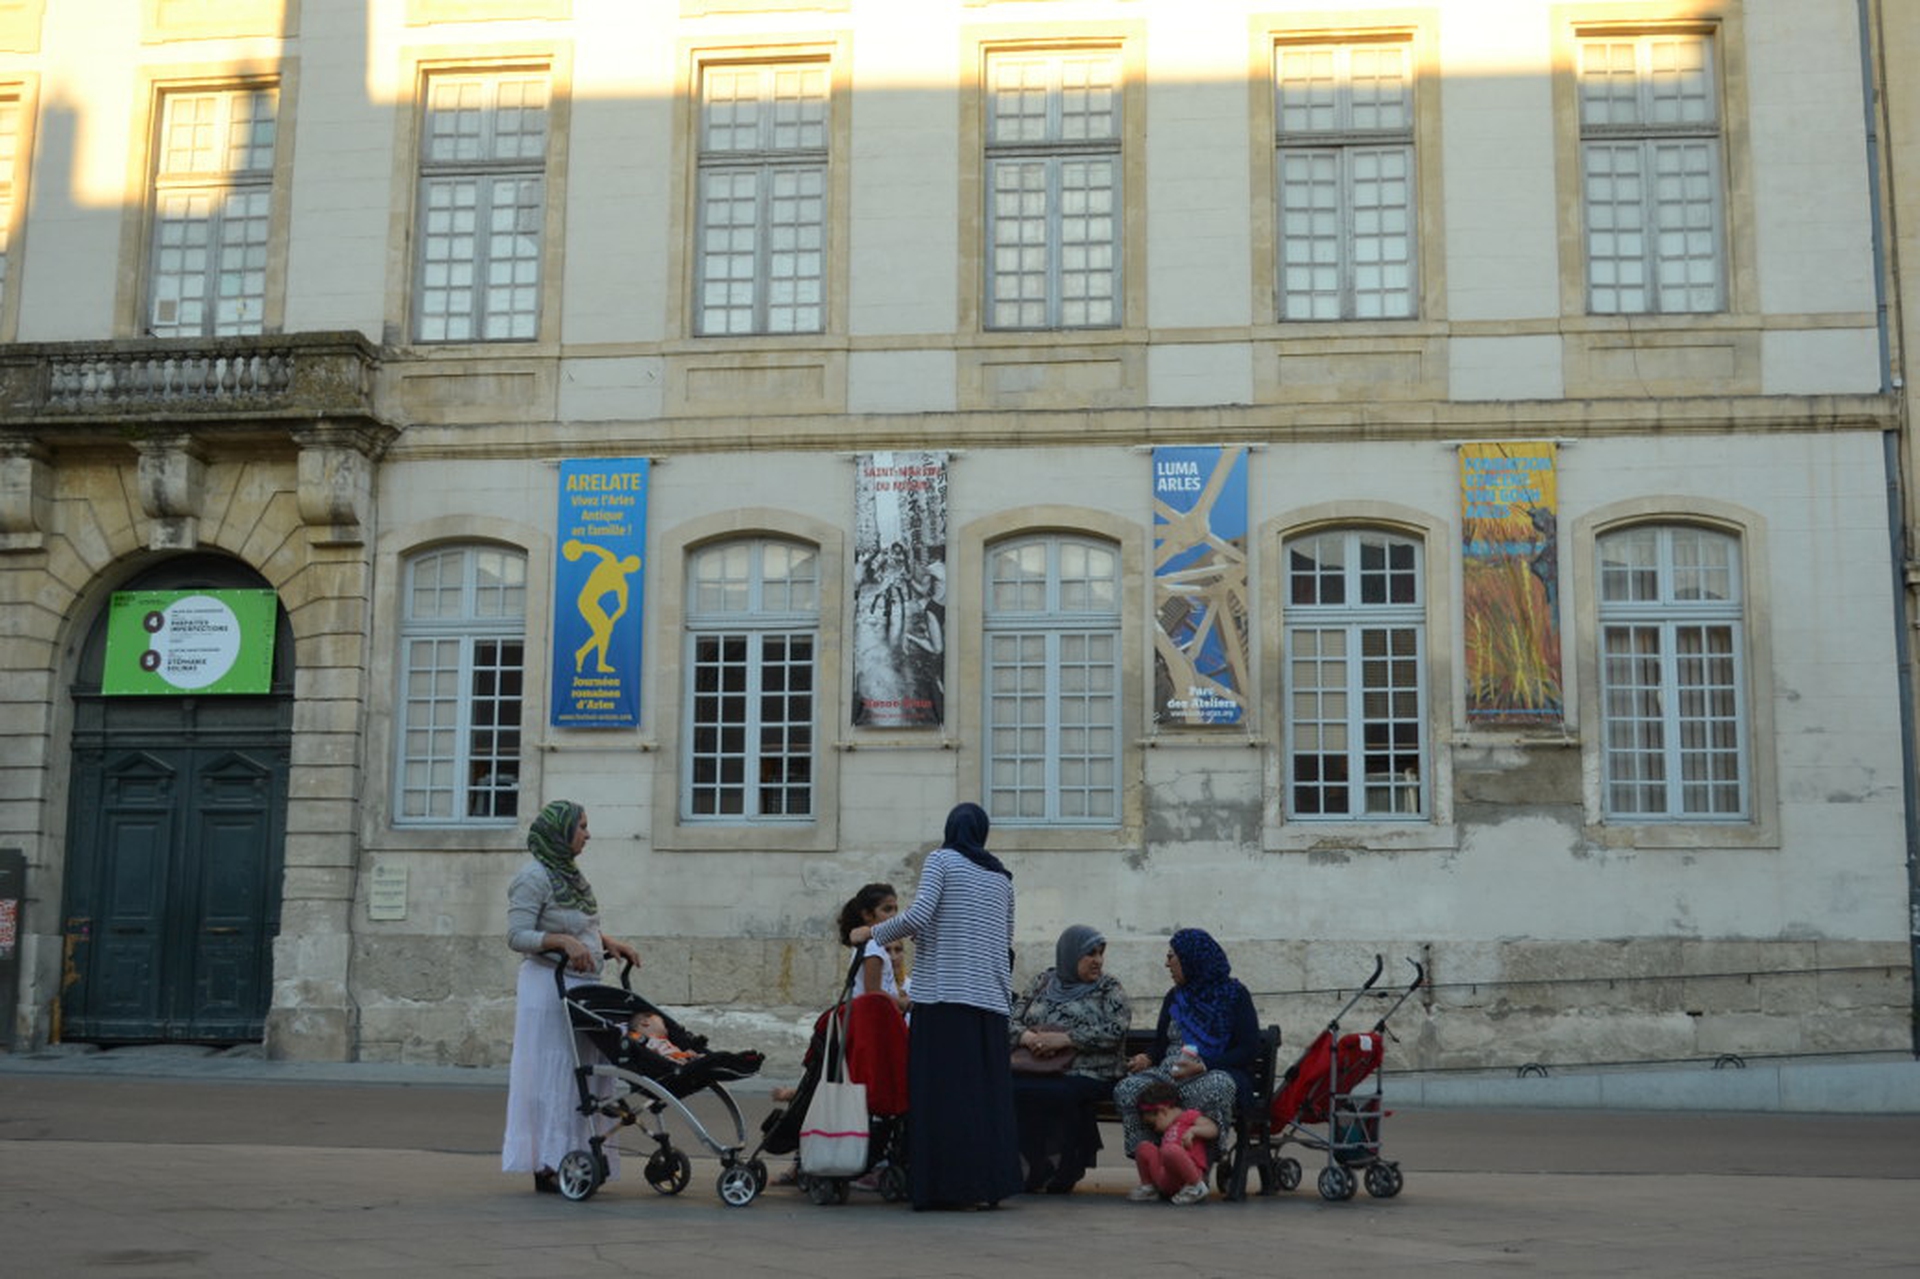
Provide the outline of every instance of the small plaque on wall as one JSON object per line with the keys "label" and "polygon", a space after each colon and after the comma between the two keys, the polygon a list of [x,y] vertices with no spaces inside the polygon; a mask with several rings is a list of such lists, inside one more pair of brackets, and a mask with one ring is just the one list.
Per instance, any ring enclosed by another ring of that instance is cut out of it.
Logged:
{"label": "small plaque on wall", "polygon": [[374,921],[398,921],[407,918],[407,867],[382,863],[373,868],[368,901],[368,918]]}

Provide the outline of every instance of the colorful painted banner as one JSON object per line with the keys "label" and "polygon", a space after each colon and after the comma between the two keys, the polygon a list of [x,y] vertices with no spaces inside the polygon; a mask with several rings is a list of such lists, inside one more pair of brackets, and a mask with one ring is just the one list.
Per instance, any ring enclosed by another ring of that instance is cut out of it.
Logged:
{"label": "colorful painted banner", "polygon": [[179,695],[262,694],[270,691],[278,605],[276,593],[262,588],[117,592],[111,597],[102,691],[106,695]]}
{"label": "colorful painted banner", "polygon": [[1248,460],[1244,447],[1157,447],[1152,454],[1155,543],[1155,723],[1201,726],[1232,725],[1242,722],[1250,680],[1247,599]]}
{"label": "colorful painted banner", "polygon": [[1536,723],[1561,719],[1564,711],[1559,627],[1556,446],[1548,441],[1461,444],[1463,599],[1468,719],[1471,724]]}
{"label": "colorful painted banner", "polygon": [[854,529],[855,580],[854,595],[852,723],[861,727],[936,727],[943,722],[946,590],[947,485],[946,454],[933,452],[880,452],[856,457]]}
{"label": "colorful painted banner", "polygon": [[647,458],[562,460],[559,474],[554,595],[550,721],[554,727],[581,728],[627,727],[639,725],[646,511],[650,464]]}

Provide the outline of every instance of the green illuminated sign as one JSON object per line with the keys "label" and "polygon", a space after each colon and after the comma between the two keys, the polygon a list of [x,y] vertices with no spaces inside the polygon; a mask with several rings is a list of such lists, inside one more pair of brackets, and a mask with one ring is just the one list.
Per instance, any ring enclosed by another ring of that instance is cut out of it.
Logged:
{"label": "green illuminated sign", "polygon": [[272,590],[118,591],[111,599],[102,693],[108,695],[256,694],[270,692],[278,598]]}

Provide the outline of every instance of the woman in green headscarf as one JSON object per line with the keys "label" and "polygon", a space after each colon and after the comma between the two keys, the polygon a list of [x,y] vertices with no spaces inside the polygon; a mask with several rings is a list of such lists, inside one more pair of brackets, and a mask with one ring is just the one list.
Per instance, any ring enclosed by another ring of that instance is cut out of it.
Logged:
{"label": "woman in green headscarf", "polygon": [[[527,842],[532,858],[508,887],[508,946],[526,957],[520,966],[502,1164],[504,1172],[533,1173],[537,1191],[557,1190],[554,1170],[567,1151],[586,1148],[591,1134],[577,1109],[570,1024],[555,991],[553,951],[563,958],[570,982],[595,980],[608,956],[636,965],[641,961],[631,946],[601,932],[598,900],[576,861],[590,837],[586,813],[578,804],[558,799],[546,805],[530,825]],[[610,1092],[612,1080],[594,1080],[595,1087]]]}

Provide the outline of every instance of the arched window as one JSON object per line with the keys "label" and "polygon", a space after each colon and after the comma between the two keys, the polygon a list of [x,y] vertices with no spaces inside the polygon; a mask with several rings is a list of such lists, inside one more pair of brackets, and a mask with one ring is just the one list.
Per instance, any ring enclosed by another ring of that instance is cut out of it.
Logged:
{"label": "arched window", "polygon": [[1613,532],[1598,538],[1603,807],[1609,819],[1740,820],[1750,813],[1740,542],[1726,534],[1696,527],[1648,525]]}
{"label": "arched window", "polygon": [[1048,535],[1002,543],[989,549],[986,580],[987,750],[986,806],[996,822],[1020,824],[1115,825],[1120,819],[1121,696],[1120,553],[1113,544],[1065,535]]}
{"label": "arched window", "polygon": [[773,539],[742,539],[701,548],[690,559],[687,597],[687,727],[682,775],[682,813],[685,818],[769,821],[812,820],[815,810],[816,657],[820,608],[819,557],[814,546]]}
{"label": "arched window", "polygon": [[402,607],[396,821],[403,824],[497,824],[518,816],[525,629],[525,555],[512,548],[476,545],[442,547],[413,556],[405,563]]}
{"label": "arched window", "polygon": [[1285,612],[1288,814],[1297,819],[1376,819],[1422,817],[1427,813],[1427,685],[1421,543],[1412,538],[1369,528],[1318,532],[1287,542],[1288,599]]}

